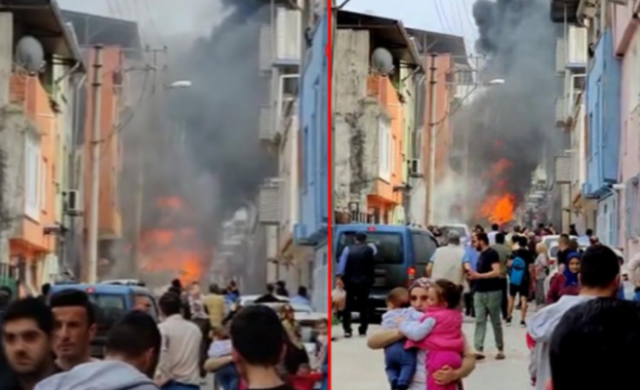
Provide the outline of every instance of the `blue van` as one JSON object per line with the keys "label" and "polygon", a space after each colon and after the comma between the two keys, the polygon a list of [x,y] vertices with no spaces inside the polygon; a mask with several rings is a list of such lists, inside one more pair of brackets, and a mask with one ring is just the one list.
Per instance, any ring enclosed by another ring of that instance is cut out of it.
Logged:
{"label": "blue van", "polygon": [[336,225],[333,242],[335,258],[335,270],[337,270],[340,255],[345,247],[353,243],[353,236],[360,232],[367,234],[367,241],[375,245],[377,249],[375,260],[375,280],[370,296],[376,313],[383,313],[386,309],[386,297],[389,291],[398,286],[407,286],[417,277],[423,276],[428,263],[438,246],[437,240],[428,230],[404,225],[381,225],[348,224],[344,225]]}
{"label": "blue van", "polygon": [[140,308],[143,306],[148,313],[157,320],[159,319],[159,312],[157,302],[155,298],[148,289],[139,286],[127,285],[105,284],[97,284],[93,285],[85,284],[77,284],[57,284],[52,286],[50,292],[49,296],[61,291],[72,289],[86,292],[96,309],[96,317],[98,329],[91,346],[93,357],[100,358],[104,358],[104,349],[108,333],[115,323],[126,313],[136,308]]}

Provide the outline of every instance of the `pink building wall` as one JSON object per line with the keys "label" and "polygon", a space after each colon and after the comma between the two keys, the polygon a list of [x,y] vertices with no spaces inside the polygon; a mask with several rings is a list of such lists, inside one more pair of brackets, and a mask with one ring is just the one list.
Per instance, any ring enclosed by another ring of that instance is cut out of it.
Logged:
{"label": "pink building wall", "polygon": [[[640,41],[640,30],[637,23],[633,22],[632,14],[638,10],[632,10],[632,5],[626,6],[615,6],[614,11],[613,33],[616,52],[622,59],[622,68],[621,105],[620,109],[621,123],[620,174],[619,182],[629,184],[628,181],[640,173],[640,104],[640,88],[633,88],[632,84],[640,84]],[[627,199],[627,189],[619,191],[619,224],[618,237],[619,245],[628,257],[640,252],[640,237],[633,237],[627,239]],[[640,214],[635,213],[634,218],[639,218]],[[636,7],[640,7],[640,2]]]}

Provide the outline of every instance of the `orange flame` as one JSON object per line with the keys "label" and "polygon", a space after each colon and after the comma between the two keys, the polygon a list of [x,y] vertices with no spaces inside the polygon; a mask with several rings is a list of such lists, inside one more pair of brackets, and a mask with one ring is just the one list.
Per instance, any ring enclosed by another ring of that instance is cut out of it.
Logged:
{"label": "orange flame", "polygon": [[515,207],[515,200],[513,195],[509,194],[498,196],[489,196],[480,208],[480,215],[488,219],[492,223],[503,224],[512,221],[513,219]]}
{"label": "orange flame", "polygon": [[[162,226],[142,233],[140,250],[142,263],[141,267],[143,272],[160,272],[173,274],[184,283],[188,283],[199,280],[204,273],[204,265],[206,261],[208,252],[200,239],[195,229],[191,227],[166,227]],[[187,214],[181,199],[177,198],[161,198],[155,204],[159,212],[168,214],[168,218],[161,218],[161,225],[171,226],[171,215],[176,213]]]}

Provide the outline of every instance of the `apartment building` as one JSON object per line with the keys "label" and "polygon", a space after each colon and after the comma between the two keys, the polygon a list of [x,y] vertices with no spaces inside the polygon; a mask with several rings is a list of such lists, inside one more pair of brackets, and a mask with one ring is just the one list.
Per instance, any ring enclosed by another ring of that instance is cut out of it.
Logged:
{"label": "apartment building", "polygon": [[[64,170],[65,156],[60,155],[65,145],[64,137],[69,133],[68,125],[71,108],[66,105],[65,99],[72,100],[72,77],[86,70],[72,33],[62,19],[55,2],[38,2],[27,8],[6,3],[0,6],[0,37],[4,50],[0,56],[0,107],[4,111],[1,134],[2,156],[2,231],[0,245],[2,252],[0,259],[2,276],[16,280],[21,294],[37,294],[41,284],[54,281],[59,273],[59,261],[56,251],[58,238],[62,233],[60,196],[63,191],[60,170]],[[38,33],[45,30],[50,31],[46,38]]]}

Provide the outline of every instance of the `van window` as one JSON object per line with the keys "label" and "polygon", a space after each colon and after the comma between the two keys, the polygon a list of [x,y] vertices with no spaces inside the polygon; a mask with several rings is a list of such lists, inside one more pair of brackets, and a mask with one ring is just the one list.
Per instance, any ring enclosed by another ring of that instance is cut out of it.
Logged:
{"label": "van window", "polygon": [[[367,242],[375,245],[377,250],[375,260],[377,264],[403,264],[404,260],[402,246],[404,242],[400,233],[376,232],[367,232]],[[341,235],[336,255],[338,260],[346,245],[351,245],[353,242],[353,235],[357,232],[346,232]]]}
{"label": "van window", "polygon": [[88,294],[90,300],[96,308],[98,326],[98,330],[104,332],[111,328],[127,311],[125,297],[124,295],[106,294],[98,294],[93,293]]}
{"label": "van window", "polygon": [[422,233],[412,233],[412,243],[414,254],[416,264],[425,265],[429,262],[433,254],[437,248],[437,245],[434,241],[429,235]]}

